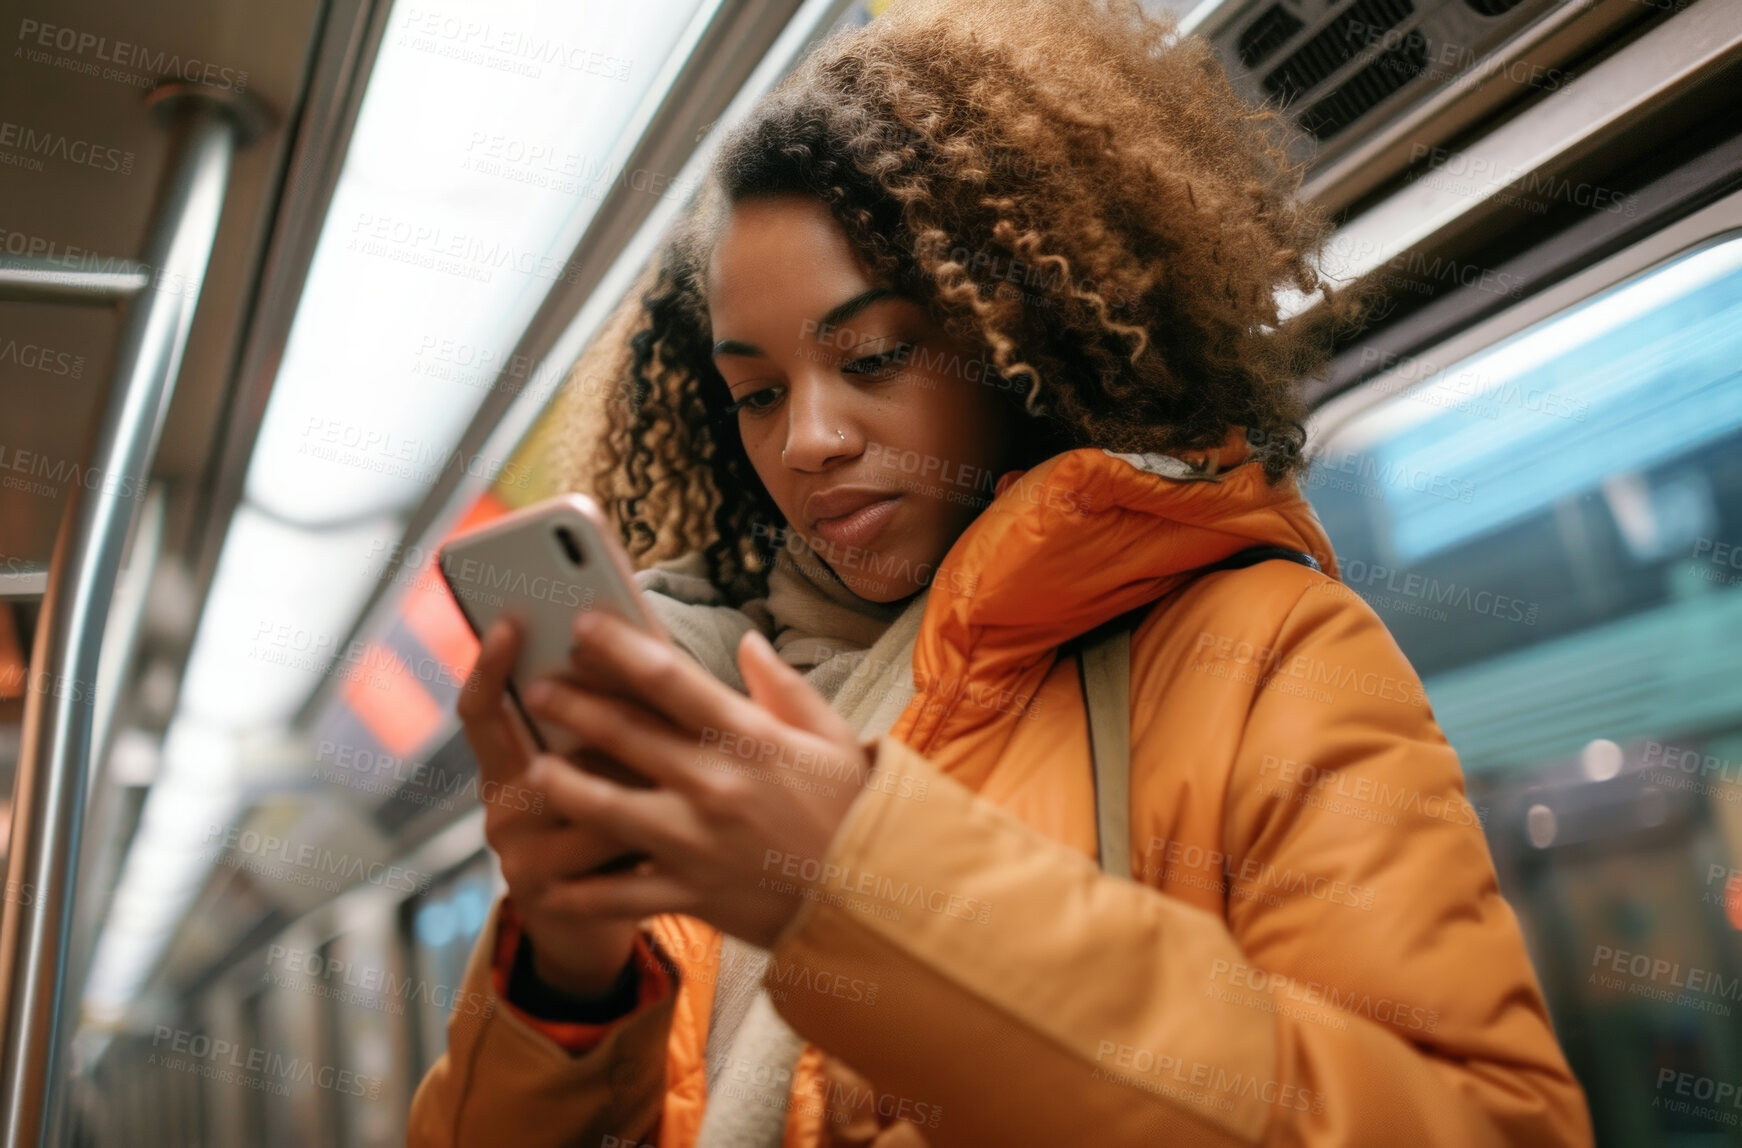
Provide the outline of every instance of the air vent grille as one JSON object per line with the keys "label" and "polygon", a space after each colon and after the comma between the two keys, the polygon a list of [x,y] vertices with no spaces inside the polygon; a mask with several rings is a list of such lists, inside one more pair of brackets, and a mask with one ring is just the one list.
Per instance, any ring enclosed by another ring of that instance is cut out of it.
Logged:
{"label": "air vent grille", "polygon": [[1411,31],[1399,42],[1350,79],[1310,107],[1299,121],[1303,128],[1321,141],[1328,139],[1345,129],[1362,115],[1415,78],[1425,69],[1428,61],[1427,41],[1419,32]]}
{"label": "air vent grille", "polygon": [[1273,6],[1250,25],[1240,36],[1237,43],[1238,56],[1245,67],[1254,67],[1275,52],[1304,26],[1301,20],[1280,6]]}
{"label": "air vent grille", "polygon": [[1286,104],[1325,80],[1386,31],[1395,27],[1414,12],[1413,0],[1358,0],[1263,79],[1263,88]]}
{"label": "air vent grille", "polygon": [[1479,14],[1491,17],[1503,15],[1519,5],[1523,0],[1465,0],[1469,7]]}

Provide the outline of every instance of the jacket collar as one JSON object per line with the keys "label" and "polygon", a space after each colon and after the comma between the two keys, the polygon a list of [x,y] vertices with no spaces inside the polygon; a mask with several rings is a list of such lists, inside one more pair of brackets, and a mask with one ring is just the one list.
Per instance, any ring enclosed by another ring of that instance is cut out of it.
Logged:
{"label": "jacket collar", "polygon": [[1291,481],[1272,486],[1246,448],[1244,433],[1236,428],[1219,449],[1177,456],[1119,454],[1094,448],[1068,451],[1000,481],[994,500],[953,545],[932,586],[912,665],[919,693],[895,733],[921,751],[938,733],[964,683],[1003,689],[1037,665],[1050,666],[1058,646],[1112,618],[1156,600],[1190,577],[1192,572],[1255,545],[1283,546],[1307,552],[1333,577],[1338,576],[1331,547],[1315,513]]}

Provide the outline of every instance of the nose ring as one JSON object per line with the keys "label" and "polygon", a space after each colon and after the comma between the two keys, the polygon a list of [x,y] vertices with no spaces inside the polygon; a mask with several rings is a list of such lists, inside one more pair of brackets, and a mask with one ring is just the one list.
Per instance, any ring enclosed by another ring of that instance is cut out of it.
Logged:
{"label": "nose ring", "polygon": [[[845,431],[837,428],[837,436],[840,441],[844,442],[846,439]],[[781,454],[781,458],[783,465],[786,463],[787,448],[783,448]]]}

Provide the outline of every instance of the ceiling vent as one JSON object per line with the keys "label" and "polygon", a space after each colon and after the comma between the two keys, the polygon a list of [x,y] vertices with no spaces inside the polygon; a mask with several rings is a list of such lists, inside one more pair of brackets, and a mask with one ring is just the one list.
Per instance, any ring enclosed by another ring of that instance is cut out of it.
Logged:
{"label": "ceiling vent", "polygon": [[1268,93],[1287,104],[1321,84],[1371,44],[1379,42],[1413,12],[1412,0],[1357,0],[1294,51],[1280,65],[1264,77],[1263,84]]}
{"label": "ceiling vent", "polygon": [[1436,91],[1451,84],[1513,36],[1555,10],[1557,0],[1251,0],[1228,0],[1231,12],[1208,33],[1238,89],[1250,99],[1283,106],[1307,134],[1297,145],[1296,159],[1315,165],[1325,163]]}
{"label": "ceiling vent", "polygon": [[1410,31],[1400,42],[1306,110],[1298,119],[1302,128],[1321,141],[1332,138],[1421,74],[1427,68],[1427,40],[1418,32]]}
{"label": "ceiling vent", "polygon": [[1272,55],[1304,26],[1299,18],[1279,6],[1272,6],[1242,32],[1238,39],[1238,53],[1240,61],[1248,68],[1255,67]]}

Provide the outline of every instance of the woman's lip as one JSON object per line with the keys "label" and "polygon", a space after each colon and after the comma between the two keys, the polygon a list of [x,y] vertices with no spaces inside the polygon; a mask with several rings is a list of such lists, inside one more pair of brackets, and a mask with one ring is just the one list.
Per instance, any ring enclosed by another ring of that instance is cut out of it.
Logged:
{"label": "woman's lip", "polygon": [[893,514],[901,496],[893,495],[867,505],[851,513],[835,517],[818,519],[813,528],[817,535],[834,545],[864,548],[882,531]]}

